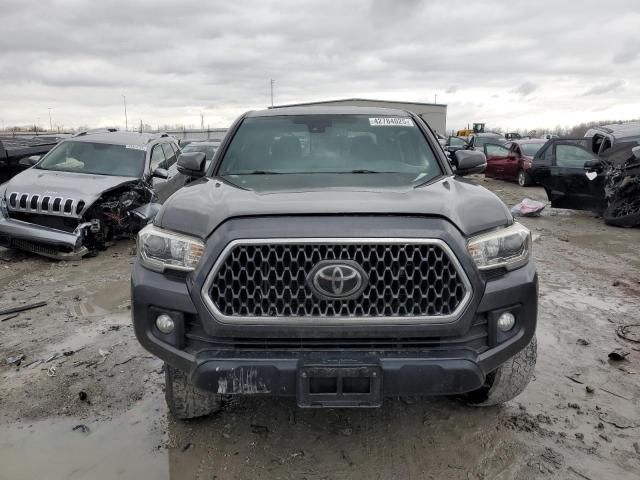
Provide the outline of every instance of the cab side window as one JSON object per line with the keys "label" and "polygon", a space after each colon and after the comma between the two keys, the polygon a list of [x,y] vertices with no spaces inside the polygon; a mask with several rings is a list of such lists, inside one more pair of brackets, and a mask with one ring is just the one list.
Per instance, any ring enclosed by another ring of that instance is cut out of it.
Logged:
{"label": "cab side window", "polygon": [[167,169],[166,161],[161,144],[158,144],[153,147],[151,154],[150,167],[151,172],[158,168]]}
{"label": "cab side window", "polygon": [[163,149],[166,161],[166,167],[167,169],[172,166],[176,162],[177,158],[176,152],[175,151],[169,143],[163,143],[162,145],[162,149]]}
{"label": "cab side window", "polygon": [[561,144],[556,146],[556,153],[555,158],[556,162],[556,166],[570,168],[584,168],[585,162],[593,160],[593,155],[589,152],[581,148],[574,145],[567,145]]}

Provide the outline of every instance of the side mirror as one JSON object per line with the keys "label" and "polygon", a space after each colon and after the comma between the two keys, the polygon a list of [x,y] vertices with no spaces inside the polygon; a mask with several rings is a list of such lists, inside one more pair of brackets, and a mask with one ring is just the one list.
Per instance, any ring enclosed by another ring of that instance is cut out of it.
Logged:
{"label": "side mirror", "polygon": [[202,152],[191,152],[189,153],[183,153],[179,155],[177,163],[177,168],[180,173],[192,177],[201,177],[205,175],[206,154]]}
{"label": "side mirror", "polygon": [[640,160],[640,146],[636,146],[632,148],[632,153],[635,159]]}
{"label": "side mirror", "polygon": [[19,160],[19,162],[18,162],[20,166],[29,167],[35,165],[41,159],[41,155],[35,155],[27,157],[26,157]]}
{"label": "side mirror", "polygon": [[454,153],[454,163],[456,167],[455,173],[462,176],[477,173],[482,173],[485,169],[487,164],[486,161],[486,156],[481,151],[471,150],[460,150]]}
{"label": "side mirror", "polygon": [[167,169],[161,168],[157,168],[153,171],[152,175],[153,177],[163,179],[168,179],[168,173]]}

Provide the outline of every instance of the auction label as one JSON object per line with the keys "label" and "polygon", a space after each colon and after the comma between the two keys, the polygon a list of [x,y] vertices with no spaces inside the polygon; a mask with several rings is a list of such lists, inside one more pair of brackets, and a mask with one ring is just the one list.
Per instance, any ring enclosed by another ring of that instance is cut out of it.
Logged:
{"label": "auction label", "polygon": [[147,150],[147,147],[142,145],[126,145],[125,149],[126,148],[129,149],[133,149],[145,151]]}
{"label": "auction label", "polygon": [[380,117],[376,118],[369,118],[369,122],[371,126],[391,126],[410,127],[414,126],[413,120],[409,118],[397,117]]}

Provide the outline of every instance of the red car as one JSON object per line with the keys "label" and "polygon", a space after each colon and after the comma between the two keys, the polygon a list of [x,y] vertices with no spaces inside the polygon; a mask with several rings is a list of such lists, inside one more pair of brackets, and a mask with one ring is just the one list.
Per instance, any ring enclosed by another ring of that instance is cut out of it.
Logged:
{"label": "red car", "polygon": [[548,141],[545,139],[523,139],[501,144],[484,144],[484,152],[487,158],[487,166],[484,173],[486,177],[513,181],[517,181],[520,186],[526,186],[534,183],[528,172],[536,152]]}

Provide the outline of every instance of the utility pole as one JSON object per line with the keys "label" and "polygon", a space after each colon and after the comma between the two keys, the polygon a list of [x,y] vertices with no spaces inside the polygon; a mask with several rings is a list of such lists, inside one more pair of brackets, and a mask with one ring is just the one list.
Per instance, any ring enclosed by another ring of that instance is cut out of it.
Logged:
{"label": "utility pole", "polygon": [[275,81],[276,80],[272,79],[270,81],[271,100],[271,106],[273,109],[274,105],[274,85]]}
{"label": "utility pole", "polygon": [[124,112],[125,120],[125,130],[128,130],[128,125],[127,112],[126,101],[126,97],[127,96],[123,95]]}
{"label": "utility pole", "polygon": [[202,113],[200,114],[201,118],[201,130],[204,130],[204,118]]}
{"label": "utility pole", "polygon": [[434,103],[438,104],[437,103],[437,94],[434,94]]}
{"label": "utility pole", "polygon": [[49,118],[50,122],[50,131],[53,131],[52,122],[51,112],[52,108],[50,107],[48,107]]}

